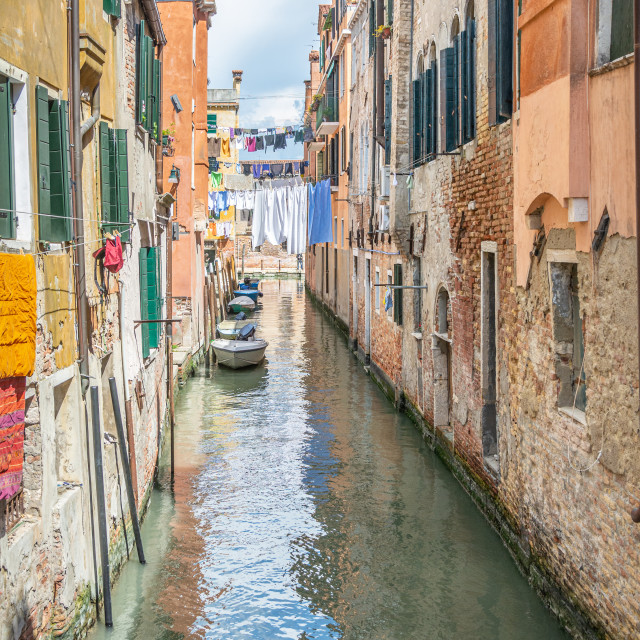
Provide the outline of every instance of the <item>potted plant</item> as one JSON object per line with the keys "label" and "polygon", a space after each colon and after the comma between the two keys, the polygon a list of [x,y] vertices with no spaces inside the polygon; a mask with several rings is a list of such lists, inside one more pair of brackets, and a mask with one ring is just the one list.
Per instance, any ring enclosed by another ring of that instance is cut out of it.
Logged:
{"label": "potted plant", "polygon": [[168,128],[162,130],[162,137],[163,155],[168,156],[173,156],[173,144],[175,140],[175,124],[172,122]]}
{"label": "potted plant", "polygon": [[380,25],[376,30],[375,35],[385,40],[391,38],[392,29],[392,25]]}
{"label": "potted plant", "polygon": [[313,112],[317,112],[318,110],[323,97],[323,94],[317,94],[313,96],[311,106],[311,111]]}

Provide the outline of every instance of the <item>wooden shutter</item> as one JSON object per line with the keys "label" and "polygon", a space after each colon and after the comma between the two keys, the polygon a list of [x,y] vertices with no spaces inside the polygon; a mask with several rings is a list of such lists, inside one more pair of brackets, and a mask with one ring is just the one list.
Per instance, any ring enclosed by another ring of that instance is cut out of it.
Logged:
{"label": "wooden shutter", "polygon": [[421,95],[422,91],[421,86],[421,79],[419,78],[413,81],[413,156],[414,163],[419,162],[421,156],[422,138],[422,127],[421,118],[422,114],[421,99]]}
{"label": "wooden shutter", "polygon": [[[402,325],[403,321],[402,307],[403,305],[403,289],[394,289],[394,320],[398,325]],[[394,285],[403,286],[402,264],[394,264]]]}
{"label": "wooden shutter", "polygon": [[217,133],[217,114],[208,114],[207,117],[207,121],[208,133],[213,134]]}
{"label": "wooden shutter", "polygon": [[[148,266],[148,248],[141,248],[139,254],[140,299],[141,320],[148,320],[149,301],[148,294],[148,276],[147,272]],[[147,358],[150,353],[150,339],[149,330],[151,325],[142,323],[141,327],[142,347],[143,358]]]}
{"label": "wooden shutter", "polygon": [[112,221],[112,206],[111,167],[111,151],[110,130],[106,122],[100,122],[99,132],[100,142],[100,171],[101,183],[102,205],[102,221],[103,225]]}
{"label": "wooden shutter", "polygon": [[41,235],[41,239],[53,242],[63,242],[70,241],[72,237],[71,212],[70,169],[70,154],[68,124],[68,109],[66,101],[53,100],[50,105],[49,114],[49,142],[50,164],[50,203],[52,216],[48,225],[48,238]]}
{"label": "wooden shutter", "polygon": [[154,66],[155,52],[153,40],[148,36],[145,37],[146,43],[145,47],[146,61],[146,119],[145,128],[152,136],[154,133],[156,106],[155,104],[156,100],[154,93]]}
{"label": "wooden shutter", "polygon": [[428,75],[426,71],[421,74],[421,108],[422,112],[421,119],[421,147],[422,145],[421,157],[423,162],[427,160],[428,148],[428,139],[427,141],[428,133]]}
{"label": "wooden shutter", "polygon": [[147,79],[147,63],[145,26],[145,22],[143,19],[138,26],[137,52],[136,61],[136,123],[145,126],[146,122]]}
{"label": "wooden shutter", "polygon": [[385,139],[385,164],[389,166],[391,158],[391,147],[392,103],[392,77],[390,76],[385,82],[384,88],[385,92],[385,110],[384,117]]}
{"label": "wooden shutter", "polygon": [[462,129],[461,114],[461,96],[460,73],[461,43],[461,35],[459,34],[454,38],[453,49],[453,82],[454,96],[455,122],[455,147],[459,146],[461,143],[461,133]]}
{"label": "wooden shutter", "polygon": [[155,139],[159,144],[162,140],[161,121],[160,115],[161,105],[161,61],[155,58],[153,60],[153,88],[154,100],[153,107],[154,121],[153,134]]}
{"label": "wooden shutter", "polygon": [[[156,247],[147,248],[147,265],[146,269],[147,285],[147,296],[148,310],[147,319],[152,320],[159,320],[158,309],[158,289]],[[151,349],[158,348],[159,340],[159,325],[157,322],[148,325],[149,329],[149,346]]]}
{"label": "wooden shutter", "polygon": [[370,6],[369,17],[369,56],[373,55],[375,51],[376,44],[375,40],[376,40],[375,32],[376,28],[376,17],[375,0],[371,0]]}
{"label": "wooden shutter", "polygon": [[511,0],[497,0],[498,20],[497,57],[496,96],[498,122],[503,122],[511,117],[513,100],[513,8]]}
{"label": "wooden shutter", "polygon": [[430,109],[431,118],[430,122],[431,136],[431,145],[429,151],[434,157],[437,152],[438,112],[437,111],[438,102],[437,97],[437,62],[433,60],[431,67],[429,94],[430,98]]}
{"label": "wooden shutter", "polygon": [[38,219],[39,241],[48,241],[50,237],[51,209],[50,155],[49,108],[49,99],[47,89],[42,86],[36,86],[36,123],[38,178],[38,209],[41,214]]}
{"label": "wooden shutter", "polygon": [[0,238],[15,238],[15,191],[13,145],[13,118],[10,80],[6,79],[0,79]]}
{"label": "wooden shutter", "polygon": [[634,34],[633,30],[634,10],[632,0],[612,0],[611,37],[610,60],[614,60],[628,54],[632,53],[634,49]]}
{"label": "wooden shutter", "polygon": [[[162,254],[161,247],[159,246],[155,250],[156,262],[156,290],[157,312],[157,319],[163,319],[163,305],[164,301],[162,285]],[[158,323],[158,341],[160,345],[164,325]]]}
{"label": "wooden shutter", "polygon": [[499,0],[488,0],[488,105],[488,111],[489,125],[495,125],[498,121],[497,90],[497,79],[498,57],[497,53],[498,41],[498,19],[497,17]]}
{"label": "wooden shutter", "polygon": [[115,17],[120,18],[121,16],[121,0],[103,0],[103,9],[106,13]]}
{"label": "wooden shutter", "polygon": [[388,24],[392,26],[394,14],[394,4],[393,0],[387,0],[387,16]]}
{"label": "wooden shutter", "polygon": [[440,144],[439,151],[444,151],[446,146],[446,113],[447,95],[446,90],[447,86],[446,49],[440,51],[439,90],[439,111],[440,111],[438,124],[440,131],[439,136]]}
{"label": "wooden shutter", "polygon": [[457,137],[456,125],[457,117],[456,93],[455,80],[455,56],[453,47],[442,50],[442,62],[445,73],[445,95],[446,99],[444,107],[445,115],[445,148],[447,152],[453,151],[456,147]]}
{"label": "wooden shutter", "polygon": [[128,159],[127,136],[127,130],[123,129],[114,130],[114,142],[117,187],[116,190],[116,221],[120,224],[116,227],[122,235],[122,241],[127,242],[130,240],[129,211]]}
{"label": "wooden shutter", "polygon": [[475,21],[470,19],[467,23],[466,36],[467,51],[466,62],[466,127],[467,141],[475,138],[476,122],[476,76],[475,53],[476,42],[475,35]]}
{"label": "wooden shutter", "polygon": [[468,116],[468,48],[468,30],[465,29],[460,35],[460,85],[461,89],[459,98],[460,104],[461,136],[461,141],[464,145],[469,139]]}

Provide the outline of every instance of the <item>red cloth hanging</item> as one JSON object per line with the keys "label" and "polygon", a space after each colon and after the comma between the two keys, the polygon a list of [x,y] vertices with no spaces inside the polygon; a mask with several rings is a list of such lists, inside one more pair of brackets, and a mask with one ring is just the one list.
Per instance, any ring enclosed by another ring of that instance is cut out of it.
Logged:
{"label": "red cloth hanging", "polygon": [[118,234],[114,239],[107,238],[105,248],[104,267],[112,273],[116,273],[122,269],[124,263],[123,256],[123,250],[120,237]]}

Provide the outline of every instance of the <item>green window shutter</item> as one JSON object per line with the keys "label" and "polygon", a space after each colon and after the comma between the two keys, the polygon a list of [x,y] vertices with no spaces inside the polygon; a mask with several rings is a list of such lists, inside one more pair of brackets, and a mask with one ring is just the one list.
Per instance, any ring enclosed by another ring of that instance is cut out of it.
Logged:
{"label": "green window shutter", "polygon": [[427,160],[431,160],[433,131],[432,124],[432,115],[431,111],[432,107],[431,94],[431,80],[433,72],[432,69],[428,69],[423,75],[424,91],[423,90],[424,102],[423,108],[424,118],[424,141],[425,157]]}
{"label": "green window shutter", "polygon": [[162,143],[162,113],[161,109],[162,103],[162,64],[160,60],[154,58],[154,85],[155,105],[154,103],[155,111],[155,138],[158,143]]}
{"label": "green window shutter", "polygon": [[36,86],[36,123],[37,145],[38,183],[38,210],[42,215],[38,217],[39,233],[39,239],[47,241],[51,236],[50,225],[52,219],[46,216],[51,215],[50,152],[49,111],[49,101],[47,89],[42,86]]}
{"label": "green window shutter", "polygon": [[115,155],[117,187],[116,192],[116,220],[118,224],[116,227],[121,234],[123,242],[129,242],[130,238],[129,215],[129,198],[128,165],[127,130],[123,129],[114,130],[115,144]]}
{"label": "green window shutter", "polygon": [[53,100],[50,105],[49,114],[50,187],[50,203],[52,215],[58,217],[51,217],[48,226],[48,237],[44,237],[41,232],[41,239],[53,242],[66,242],[71,240],[72,236],[71,213],[71,194],[68,119],[68,106],[66,101]]}
{"label": "green window shutter", "polygon": [[421,156],[421,145],[422,131],[421,118],[422,114],[421,101],[421,95],[422,91],[421,86],[421,80],[420,78],[412,82],[413,90],[413,157],[414,163],[418,162]]}
{"label": "green window shutter", "polygon": [[387,16],[388,24],[391,25],[393,24],[394,15],[394,1],[392,0],[387,0]]}
{"label": "green window shutter", "polygon": [[466,97],[466,136],[468,141],[475,137],[476,119],[475,95],[476,89],[476,81],[475,48],[476,44],[475,33],[475,20],[468,20],[467,24],[466,35],[467,52],[466,57],[466,83],[465,87]]}
{"label": "green window shutter", "polygon": [[9,79],[0,79],[0,238],[15,238],[15,192],[13,146],[13,111],[11,95],[11,87]]}
{"label": "green window shutter", "polygon": [[460,34],[460,84],[461,90],[459,98],[460,108],[461,134],[461,141],[464,145],[469,139],[468,122],[468,39],[469,34],[467,29]]}
{"label": "green window shutter", "polygon": [[100,122],[99,132],[100,142],[100,169],[102,202],[102,222],[103,224],[112,222],[112,197],[111,174],[111,132],[106,122]]}
{"label": "green window shutter", "polygon": [[[152,320],[159,320],[158,309],[158,292],[156,247],[152,247],[147,250],[147,264],[146,268],[147,284],[147,319]],[[149,330],[149,347],[152,349],[158,348],[159,340],[159,323],[148,324]]]}
{"label": "green window shutter", "polygon": [[153,135],[154,129],[156,108],[155,110],[155,96],[153,92],[154,64],[155,52],[153,40],[148,36],[145,37],[146,43],[145,49],[146,51],[146,91],[147,95],[146,100],[146,123],[145,128]]}
{"label": "green window shutter", "polygon": [[429,129],[431,130],[429,152],[434,158],[437,150],[437,134],[438,128],[437,105],[437,62],[433,61],[431,66],[429,78],[429,88],[428,92],[430,105],[429,110],[430,116]]}
{"label": "green window shutter", "polygon": [[[148,320],[148,310],[149,306],[148,293],[148,274],[147,270],[148,266],[148,248],[141,248],[139,254],[140,299],[141,320]],[[149,330],[151,325],[142,323],[141,327],[142,347],[143,358],[147,358],[150,353],[150,339]]]}
{"label": "green window shutter", "polygon": [[385,140],[385,164],[389,166],[391,158],[391,136],[392,114],[392,77],[390,76],[385,82],[385,109],[384,118]]}
{"label": "green window shutter", "polygon": [[454,99],[455,136],[455,147],[459,146],[461,143],[461,133],[462,129],[461,120],[460,76],[461,40],[460,33],[454,38],[453,55],[453,80]]}
{"label": "green window shutter", "polygon": [[376,38],[375,34],[376,26],[376,17],[375,0],[372,0],[370,4],[369,15],[369,56],[372,56],[374,54],[376,45]]}
{"label": "green window shutter", "polygon": [[445,142],[445,148],[447,152],[453,151],[456,147],[457,138],[456,123],[457,107],[455,97],[455,60],[453,48],[449,48],[442,51],[442,63],[445,69],[445,94],[446,98],[445,109],[445,129],[446,133]]}
{"label": "green window shutter", "polygon": [[634,12],[632,0],[613,0],[612,9],[610,60],[615,60],[625,55],[632,53],[634,48],[634,39],[633,26]]}
{"label": "green window shutter", "polygon": [[136,123],[145,126],[146,122],[147,79],[147,66],[146,62],[147,58],[146,49],[145,22],[143,19],[138,26],[137,50],[136,63]]}
{"label": "green window shutter", "polygon": [[423,162],[427,160],[428,148],[428,126],[429,122],[428,117],[428,73],[424,71],[421,75],[421,112],[422,110],[421,119],[421,149],[422,147],[421,155]]}
{"label": "green window shutter", "polygon": [[103,10],[108,14],[115,17],[120,18],[121,16],[121,0],[103,0]]}
{"label": "green window shutter", "polygon": [[497,53],[496,96],[498,122],[503,122],[510,118],[512,113],[513,93],[513,8],[511,0],[497,0],[497,25],[498,29],[497,40]]}
{"label": "green window shutter", "polygon": [[498,7],[498,0],[488,0],[488,19],[487,23],[488,29],[487,45],[488,55],[488,78],[487,82],[488,88],[488,115],[489,125],[495,125],[498,121],[497,96],[497,82],[498,58],[497,54],[498,40],[498,21],[497,17]]}
{"label": "green window shutter", "polygon": [[[158,246],[155,251],[156,259],[156,296],[157,310],[156,314],[158,319],[163,319],[163,301],[164,301],[162,293],[162,268],[161,264],[162,258],[161,246]],[[158,323],[158,342],[160,347],[160,342],[164,325]]]}
{"label": "green window shutter", "polygon": [[[394,307],[393,305],[394,313],[394,322],[399,325],[403,324],[402,306],[403,304],[403,289],[394,289]],[[403,285],[402,264],[394,264],[394,285],[401,286]]]}
{"label": "green window shutter", "polygon": [[213,134],[217,133],[217,114],[208,114],[207,119],[208,133]]}

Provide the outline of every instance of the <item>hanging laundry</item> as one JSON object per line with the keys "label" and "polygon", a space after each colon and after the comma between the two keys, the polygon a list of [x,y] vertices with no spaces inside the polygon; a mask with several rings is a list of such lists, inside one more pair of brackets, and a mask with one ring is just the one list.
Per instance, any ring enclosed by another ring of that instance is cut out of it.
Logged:
{"label": "hanging laundry", "polygon": [[328,179],[319,183],[313,188],[309,184],[309,244],[311,245],[333,241],[331,201],[331,191],[330,182]]}
{"label": "hanging laundry", "polygon": [[247,176],[251,175],[252,171],[252,166],[249,164],[244,163],[242,166],[242,169],[243,175]]}
{"label": "hanging laundry", "polygon": [[307,225],[307,188],[303,185],[291,188],[289,194],[289,210],[287,218],[287,226],[286,230],[287,242],[287,252],[291,255],[297,255],[305,252],[307,245],[306,229]]}
{"label": "hanging laundry", "polygon": [[256,150],[256,138],[254,137],[249,137],[247,140],[247,151],[250,152],[255,152]]}
{"label": "hanging laundry", "polygon": [[252,168],[253,172],[253,177],[258,180],[261,176],[262,172],[262,168],[260,164],[254,164]]}
{"label": "hanging laundry", "polygon": [[384,301],[385,303],[385,311],[389,311],[393,306],[393,300],[392,291],[390,287],[387,287],[386,289]]}
{"label": "hanging laundry", "polygon": [[253,191],[246,191],[245,194],[245,208],[250,209],[248,210],[253,210],[255,206],[256,191],[252,190]]}
{"label": "hanging laundry", "polygon": [[104,260],[104,265],[107,270],[112,273],[118,273],[122,268],[124,263],[123,256],[123,248],[119,234],[112,238],[107,238],[106,242]]}
{"label": "hanging laundry", "polygon": [[208,209],[211,211],[215,210],[216,193],[212,191],[208,191]]}
{"label": "hanging laundry", "polygon": [[285,149],[286,149],[286,137],[284,133],[277,133],[275,137],[274,150]]}
{"label": "hanging laundry", "polygon": [[260,150],[264,150],[264,137],[259,135],[256,139],[256,151]]}
{"label": "hanging laundry", "polygon": [[221,153],[221,142],[220,138],[216,137],[208,137],[208,156],[216,158],[220,157]]}
{"label": "hanging laundry", "polygon": [[263,244],[265,236],[264,223],[264,216],[265,194],[265,190],[255,191],[255,196],[253,212],[252,237],[252,249],[255,250]]}
{"label": "hanging laundry", "polygon": [[313,142],[314,140],[314,134],[313,130],[311,126],[307,126],[304,131],[304,142]]}
{"label": "hanging laundry", "polygon": [[298,129],[295,133],[294,140],[295,143],[302,143],[304,140],[304,132],[302,129]]}
{"label": "hanging laundry", "polygon": [[284,165],[280,163],[275,163],[277,164],[271,164],[270,168],[271,170],[272,175],[275,177],[281,176],[283,172],[284,166]]}
{"label": "hanging laundry", "polygon": [[219,173],[213,172],[211,173],[210,174],[210,190],[214,190],[219,188],[222,182],[222,173],[218,172]]}
{"label": "hanging laundry", "polygon": [[237,204],[237,192],[235,191],[229,191],[228,193],[228,197],[227,202],[228,206],[236,206]]}
{"label": "hanging laundry", "polygon": [[285,175],[293,175],[293,163],[285,163],[285,166],[284,171]]}
{"label": "hanging laundry", "polygon": [[[25,390],[26,386],[26,380],[24,376],[0,379],[0,500],[8,500],[20,492],[22,488],[24,449]],[[35,337],[35,298],[34,300],[34,339]],[[34,286],[35,284],[35,271],[34,273]]]}
{"label": "hanging laundry", "polygon": [[209,167],[211,171],[216,172],[219,170],[219,163],[217,159],[213,158],[209,158]]}
{"label": "hanging laundry", "polygon": [[236,136],[233,141],[232,145],[236,150],[240,150],[244,149],[244,138],[241,136]]}
{"label": "hanging laundry", "polygon": [[270,134],[265,137],[265,143],[266,147],[270,147],[274,146],[275,142],[275,136],[274,134]]}
{"label": "hanging laundry", "polygon": [[263,164],[262,167],[262,176],[270,174],[271,170],[270,168],[270,164]]}
{"label": "hanging laundry", "polygon": [[230,150],[230,140],[227,136],[227,138],[223,138],[221,144],[221,153],[222,157],[228,157],[231,155]]}
{"label": "hanging laundry", "polygon": [[300,162],[294,162],[293,165],[293,173],[296,175],[300,173]]}
{"label": "hanging laundry", "polygon": [[235,132],[234,128],[230,128],[229,130],[230,136],[230,140],[233,140],[235,136]]}

